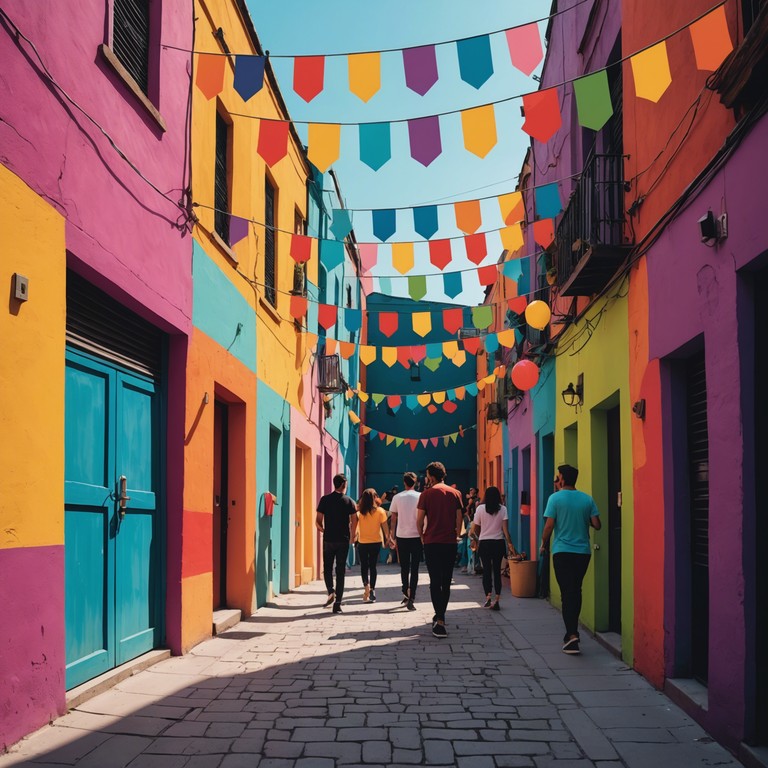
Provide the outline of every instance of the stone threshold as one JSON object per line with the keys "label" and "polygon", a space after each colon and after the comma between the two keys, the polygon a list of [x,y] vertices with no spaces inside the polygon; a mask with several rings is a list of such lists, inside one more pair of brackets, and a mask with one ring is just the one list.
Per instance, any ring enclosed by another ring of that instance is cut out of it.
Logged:
{"label": "stone threshold", "polygon": [[213,614],[212,633],[214,636],[219,635],[237,624],[241,621],[242,613],[240,609],[225,609],[214,610]]}

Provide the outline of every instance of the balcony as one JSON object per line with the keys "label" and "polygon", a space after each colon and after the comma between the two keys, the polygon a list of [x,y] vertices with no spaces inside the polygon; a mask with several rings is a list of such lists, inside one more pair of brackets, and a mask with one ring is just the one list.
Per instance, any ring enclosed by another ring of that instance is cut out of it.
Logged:
{"label": "balcony", "polygon": [[591,296],[605,288],[625,259],[630,245],[624,235],[625,224],[624,201],[623,156],[595,154],[589,160],[565,211],[556,233],[557,282],[560,296]]}

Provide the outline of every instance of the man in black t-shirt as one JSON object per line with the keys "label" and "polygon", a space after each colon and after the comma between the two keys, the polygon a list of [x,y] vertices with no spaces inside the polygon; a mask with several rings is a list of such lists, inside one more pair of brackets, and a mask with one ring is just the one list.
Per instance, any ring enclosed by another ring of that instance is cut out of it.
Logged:
{"label": "man in black t-shirt", "polygon": [[[344,588],[346,560],[350,541],[354,539],[357,527],[357,510],[354,501],[346,495],[347,479],[344,474],[338,474],[332,479],[335,491],[322,497],[318,503],[316,519],[316,527],[323,535],[323,555],[324,577],[329,597],[323,607],[333,606],[333,613],[342,613],[341,606]],[[334,590],[333,576],[335,560],[336,586]]]}

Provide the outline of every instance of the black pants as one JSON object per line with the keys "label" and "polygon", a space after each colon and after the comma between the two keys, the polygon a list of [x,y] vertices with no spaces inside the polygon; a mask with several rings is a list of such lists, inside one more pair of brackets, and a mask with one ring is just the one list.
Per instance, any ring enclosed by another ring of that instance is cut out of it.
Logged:
{"label": "black pants", "polygon": [[588,554],[566,553],[556,553],[552,557],[555,574],[561,592],[562,608],[562,613],[565,626],[565,634],[564,641],[568,640],[571,635],[578,635],[578,624],[582,603],[582,583],[592,556]]}
{"label": "black pants", "polygon": [[424,552],[430,580],[430,594],[435,614],[437,620],[444,621],[446,611],[450,596],[450,588],[457,549],[456,543],[448,544],[436,543],[424,545]]}
{"label": "black pants", "polygon": [[402,590],[404,595],[408,595],[410,600],[414,600],[418,583],[419,566],[423,551],[422,543],[420,537],[412,538],[403,538],[397,537],[397,549],[401,570]]}
{"label": "black pants", "polygon": [[[336,594],[336,602],[340,604],[342,600],[345,581],[345,572],[346,562],[349,546],[349,541],[339,542],[329,542],[324,540],[323,545],[323,554],[324,578],[328,594],[335,591]],[[334,560],[335,564],[336,586],[335,590],[333,580]]]}
{"label": "black pants", "polygon": [[[366,586],[370,584],[371,589],[375,589],[377,577],[377,564],[381,548],[381,543],[358,543],[358,552],[360,560],[363,585]],[[370,573],[370,581],[369,578],[369,571]]]}
{"label": "black pants", "polygon": [[487,539],[479,541],[478,551],[482,565],[483,570],[482,577],[484,592],[487,595],[491,594],[492,580],[496,596],[501,596],[501,564],[502,560],[506,554],[506,544],[504,540]]}

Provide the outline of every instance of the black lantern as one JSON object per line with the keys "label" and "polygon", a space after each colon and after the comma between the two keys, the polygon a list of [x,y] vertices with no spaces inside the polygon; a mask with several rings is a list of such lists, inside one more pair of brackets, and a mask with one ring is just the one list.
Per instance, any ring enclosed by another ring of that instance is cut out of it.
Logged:
{"label": "black lantern", "polygon": [[569,383],[568,387],[561,393],[563,401],[567,406],[577,408],[583,405],[583,374],[580,374],[575,387],[573,383]]}

